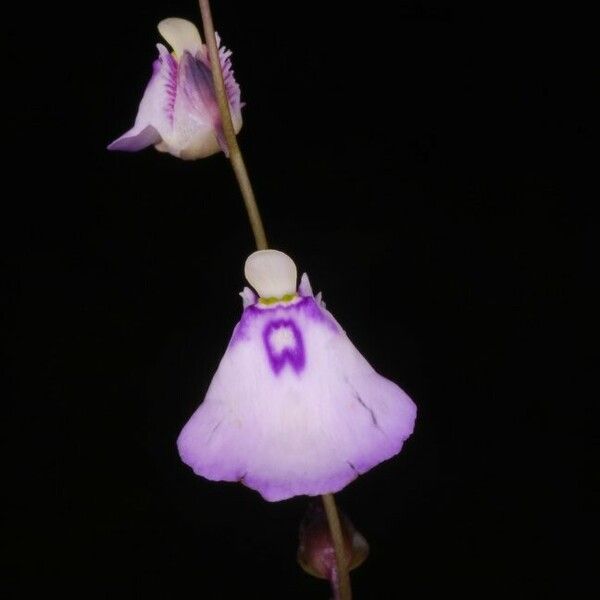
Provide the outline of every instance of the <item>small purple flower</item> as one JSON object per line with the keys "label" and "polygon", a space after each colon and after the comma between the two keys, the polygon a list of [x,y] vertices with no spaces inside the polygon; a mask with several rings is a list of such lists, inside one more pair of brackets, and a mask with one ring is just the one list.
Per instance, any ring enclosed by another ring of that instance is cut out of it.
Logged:
{"label": "small purple flower", "polygon": [[240,481],[270,501],[278,501],[298,495],[315,496],[339,491],[359,475],[398,453],[414,428],[416,405],[397,385],[377,374],[355,347],[321,300],[320,293],[315,297],[305,273],[296,291],[296,266],[288,256],[275,250],[265,250],[253,253],[246,262],[245,276],[260,297],[246,287],[242,293],[244,310],[203,402],[184,427],[178,439],[180,458],[198,474],[214,481]]}
{"label": "small purple flower", "polygon": [[[107,146],[109,150],[137,151],[153,144],[160,152],[166,152],[183,159],[197,159],[209,156],[222,150],[227,154],[227,146],[225,141],[213,83],[208,52],[195,25],[187,20],[176,18],[169,18],[159,22],[158,31],[174,50],[171,54],[163,44],[156,44],[160,55],[153,65],[153,74],[142,98],[133,128]],[[231,52],[222,47],[218,51],[235,132],[239,131],[242,125],[240,90],[235,80],[230,60]]]}

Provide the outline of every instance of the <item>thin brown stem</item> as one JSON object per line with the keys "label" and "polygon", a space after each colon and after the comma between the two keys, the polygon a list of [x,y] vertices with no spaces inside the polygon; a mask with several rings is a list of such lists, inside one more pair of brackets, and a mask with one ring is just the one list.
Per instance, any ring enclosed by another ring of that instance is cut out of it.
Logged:
{"label": "thin brown stem", "polygon": [[335,550],[338,591],[340,600],[351,600],[352,596],[348,566],[348,560],[346,556],[344,540],[339,516],[333,494],[325,494],[322,497]]}
{"label": "thin brown stem", "polygon": [[[209,0],[199,0],[199,4],[202,18],[204,34],[211,64],[211,70],[225,138],[228,147],[230,160],[246,207],[258,250],[264,249],[268,247],[264,229],[254,194],[241,151],[238,144],[232,120],[221,68]],[[333,585],[339,595],[339,600],[351,600],[351,590],[348,569],[348,562],[345,555],[344,542],[340,521],[333,494],[326,494],[322,496],[334,545],[336,557],[336,580]]]}
{"label": "thin brown stem", "polygon": [[336,566],[333,570],[331,577],[332,577],[331,584],[332,591],[333,595],[333,600],[341,600],[340,591],[339,579]]}
{"label": "thin brown stem", "polygon": [[238,144],[231,116],[229,104],[225,88],[219,57],[209,0],[199,0],[205,39],[211,64],[211,70],[225,138],[229,152],[229,158],[241,192],[255,239],[257,249],[262,250],[268,247],[266,236],[257,204],[241,151]]}

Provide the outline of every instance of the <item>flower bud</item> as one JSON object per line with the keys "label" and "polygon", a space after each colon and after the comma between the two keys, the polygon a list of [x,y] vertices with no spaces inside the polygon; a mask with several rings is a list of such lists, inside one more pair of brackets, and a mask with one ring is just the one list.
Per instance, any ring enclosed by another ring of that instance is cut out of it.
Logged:
{"label": "flower bud", "polygon": [[[336,559],[334,545],[322,500],[320,498],[311,500],[300,526],[299,547],[297,555],[297,560],[304,571],[317,578],[332,580],[336,569]],[[349,570],[356,568],[364,562],[368,555],[369,547],[365,539],[355,528],[346,515],[339,511],[340,521],[344,542],[344,552]]]}

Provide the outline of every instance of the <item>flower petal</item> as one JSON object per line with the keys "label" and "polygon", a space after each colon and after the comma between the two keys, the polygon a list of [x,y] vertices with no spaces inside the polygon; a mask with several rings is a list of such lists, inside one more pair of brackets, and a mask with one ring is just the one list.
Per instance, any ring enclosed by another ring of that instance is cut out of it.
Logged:
{"label": "flower petal", "polygon": [[191,22],[187,20],[179,18],[168,18],[161,21],[158,25],[158,30],[161,35],[174,50],[176,57],[180,58],[186,50],[195,56],[202,47],[202,40],[199,32],[196,26]]}
{"label": "flower petal", "polygon": [[322,291],[318,292],[316,296],[315,295],[315,300],[320,307],[324,309],[326,308],[326,305],[324,301],[323,300]]}
{"label": "flower petal", "polygon": [[168,51],[162,44],[158,44],[159,57],[153,64],[153,74],[147,86],[139,106],[134,126],[128,131],[108,146],[108,150],[138,151],[150,145],[159,143],[161,139],[169,135],[172,129],[177,80],[177,63]]}
{"label": "flower petal", "polygon": [[243,305],[244,309],[256,303],[258,298],[254,292],[248,287],[244,287],[243,291],[238,294],[242,297]]}
{"label": "flower petal", "polygon": [[314,296],[312,288],[307,274],[303,273],[301,277],[300,283],[298,289],[299,294],[304,297],[308,296],[312,297]]}
{"label": "flower petal", "polygon": [[113,150],[135,152],[143,149],[151,145],[154,145],[160,142],[161,138],[157,130],[152,125],[148,125],[144,128],[134,127],[119,138],[107,146],[108,150]]}
{"label": "flower petal", "polygon": [[235,132],[238,133],[242,125],[241,108],[242,108],[240,88],[234,77],[234,73],[230,59],[232,52],[225,47],[220,45],[221,41],[219,35],[215,34],[218,47],[219,47],[219,57],[228,101],[230,105]]}
{"label": "flower petal", "polygon": [[270,249],[257,251],[250,255],[246,261],[244,271],[246,279],[262,298],[280,298],[286,295],[295,293],[296,289],[297,269],[291,258],[282,252],[275,250]]}
{"label": "flower petal", "polygon": [[260,492],[268,501],[278,501],[297,495],[318,495],[337,492],[362,473],[399,452],[404,441],[412,432],[416,415],[416,406],[397,385],[377,374],[353,345],[330,313],[320,307],[312,297],[305,297],[270,308],[262,308],[257,305],[246,308],[202,404],[183,429],[177,442],[181,458],[198,474],[213,480],[239,481]]}
{"label": "flower petal", "polygon": [[173,137],[168,143],[172,146],[171,153],[186,159],[194,159],[206,157],[219,151],[220,147],[218,139],[223,137],[220,115],[215,93],[211,70],[207,64],[187,51],[184,51],[179,64],[179,74],[177,88],[177,96],[174,113],[175,117]]}
{"label": "flower petal", "polygon": [[[176,113],[182,117],[177,129],[181,131],[178,144],[183,148],[178,155],[182,158],[189,159],[201,158],[222,150],[228,156],[228,148],[225,138],[210,65],[205,48],[194,56],[189,51],[184,51],[180,63],[180,73],[179,82],[181,102],[176,104]],[[227,68],[226,77],[226,90],[235,132],[239,132],[242,125],[241,108],[239,87],[235,81],[228,57],[230,53],[226,52],[225,58],[221,57],[223,69]]]}

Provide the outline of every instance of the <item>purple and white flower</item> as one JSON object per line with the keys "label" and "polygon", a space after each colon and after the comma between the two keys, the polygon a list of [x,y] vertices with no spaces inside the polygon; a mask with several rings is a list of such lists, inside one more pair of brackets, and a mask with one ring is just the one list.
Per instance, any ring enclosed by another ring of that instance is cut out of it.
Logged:
{"label": "purple and white flower", "polygon": [[414,428],[416,405],[397,385],[376,373],[352,343],[318,295],[314,296],[306,273],[296,290],[296,266],[288,256],[275,250],[265,250],[253,253],[246,262],[245,276],[259,296],[246,287],[242,293],[244,310],[203,402],[184,427],[178,439],[180,458],[198,474],[214,481],[240,481],[270,501],[278,501],[298,495],[318,495],[337,492],[359,475],[398,453]]}
{"label": "purple and white flower", "polygon": [[[163,44],[157,44],[159,55],[153,66],[153,74],[142,98],[133,128],[107,146],[111,150],[137,151],[153,144],[160,152],[166,152],[183,159],[197,159],[209,156],[222,150],[227,154],[227,147],[224,137],[219,110],[215,94],[208,52],[195,25],[187,20],[176,18],[169,18],[159,22],[158,29],[161,35],[173,49],[171,54]],[[235,80],[230,60],[231,52],[220,46],[219,56],[235,132],[239,131],[242,125],[240,90]]]}

